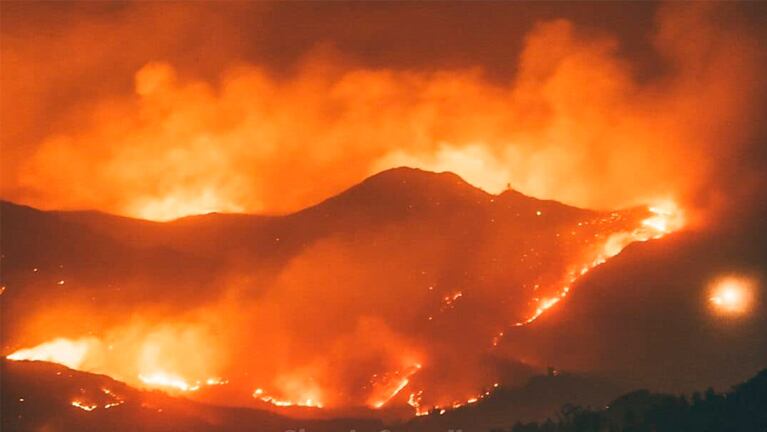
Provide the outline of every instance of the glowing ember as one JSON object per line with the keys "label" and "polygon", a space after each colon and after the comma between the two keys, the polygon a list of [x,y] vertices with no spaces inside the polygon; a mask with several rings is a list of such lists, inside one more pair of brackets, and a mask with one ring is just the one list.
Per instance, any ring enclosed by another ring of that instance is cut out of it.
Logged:
{"label": "glowing ember", "polygon": [[76,400],[71,402],[72,407],[73,406],[89,412],[94,410],[99,407],[95,404],[90,404],[84,403]]}
{"label": "glowing ember", "polygon": [[445,408],[438,406],[434,406],[430,408],[422,407],[421,400],[423,392],[413,393],[410,396],[407,403],[415,409],[415,416],[425,416],[434,413],[441,415],[445,414],[448,409],[457,409],[465,406],[474,404],[490,396],[493,390],[498,388],[500,386],[498,383],[494,383],[492,388],[485,390],[481,394],[467,398],[464,402],[455,401],[450,406]]}
{"label": "glowing ember", "polygon": [[[539,300],[537,307],[530,317],[513,325],[516,326],[524,326],[530,324],[563,299],[569,294],[572,284],[596,267],[604,263],[610,258],[621,252],[625,247],[634,242],[642,242],[654,239],[658,239],[681,228],[684,224],[684,217],[676,204],[672,202],[666,202],[660,205],[648,207],[651,216],[641,221],[641,227],[629,232],[622,232],[611,235],[605,243],[601,251],[588,264],[583,266],[577,271],[573,273],[569,280],[559,291],[556,297],[547,298]],[[503,332],[499,332],[493,340],[492,345],[497,346],[501,337],[503,336]]]}
{"label": "glowing ember", "polygon": [[[101,388],[102,392],[111,399],[111,402],[108,402],[101,406],[104,409],[109,409],[118,406],[122,405],[125,401],[113,392],[106,388]],[[89,412],[93,411],[100,407],[97,403],[90,403],[84,402],[80,400],[75,400],[71,402],[72,407],[73,406],[83,410]]]}
{"label": "glowing ember", "polygon": [[[164,328],[149,332],[148,336],[125,339],[106,337],[103,343],[98,339],[86,338],[77,340],[57,339],[33,348],[20,350],[8,356],[9,360],[43,360],[62,364],[75,369],[84,370],[84,363],[88,362],[89,371],[106,373],[116,378],[127,377],[130,383],[172,392],[196,392],[204,386],[226,384],[225,380],[214,378],[202,379],[215,363],[206,360],[191,364],[173,361],[171,353],[193,348],[196,353],[210,350],[212,340],[183,326],[177,331],[170,331]],[[510,325],[523,326],[531,324],[569,295],[575,282],[631,244],[660,238],[680,228],[684,222],[676,206],[669,203],[662,206],[649,207],[646,219],[639,221],[635,219],[633,227],[607,235],[601,228],[619,223],[626,227],[623,213],[603,214],[594,219],[576,221],[564,231],[555,232],[556,237],[580,235],[588,226],[601,229],[593,233],[598,240],[594,244],[590,233],[585,242],[591,245],[567,270],[563,277],[552,284],[535,283],[532,287],[538,297],[534,298],[530,314],[524,319]],[[459,399],[425,401],[424,389],[414,388],[414,377],[423,367],[413,357],[402,360],[399,369],[390,372],[373,374],[362,400],[369,408],[378,409],[393,403],[406,403],[412,407],[417,415],[440,413],[475,403],[489,395],[492,389],[472,394],[459,394]],[[314,372],[291,371],[286,375],[275,378],[269,392],[262,388],[255,389],[252,393],[253,398],[276,407],[301,407],[322,408],[327,404],[338,404],[331,389],[318,386]],[[711,303],[729,313],[745,310],[749,302],[749,295],[743,284],[730,281],[711,295]],[[470,290],[443,292],[438,298],[440,312],[446,312],[473,295]],[[88,411],[101,407],[107,409],[124,403],[121,399],[113,397],[106,403],[95,405],[78,400],[76,407]],[[492,340],[492,346],[498,346],[505,333],[499,330]],[[134,358],[114,357],[113,352],[138,353]],[[522,258],[539,255],[535,248],[530,248]],[[179,345],[179,334],[192,338]],[[409,389],[407,399],[397,397]],[[429,291],[436,290],[433,284],[428,286]],[[544,212],[537,210],[537,216],[543,216]],[[94,368],[92,363],[99,361],[99,366]]]}
{"label": "glowing ember", "polygon": [[753,301],[753,292],[756,282],[750,278],[739,276],[729,276],[714,281],[711,288],[711,294],[709,298],[710,303],[716,312],[726,315],[735,316],[741,315],[748,312]]}
{"label": "glowing ember", "polygon": [[102,392],[106,395],[110,397],[113,401],[105,404],[102,408],[107,409],[121,405],[124,403],[124,400],[120,398],[120,397],[110,390],[106,388],[102,388]]}

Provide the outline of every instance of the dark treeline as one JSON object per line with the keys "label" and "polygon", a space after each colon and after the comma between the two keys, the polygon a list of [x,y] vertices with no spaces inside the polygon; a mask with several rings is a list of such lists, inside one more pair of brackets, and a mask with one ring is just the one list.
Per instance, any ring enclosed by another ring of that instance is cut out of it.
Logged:
{"label": "dark treeline", "polygon": [[730,392],[718,393],[710,389],[702,393],[696,392],[691,397],[651,393],[645,390],[629,393],[617,399],[604,409],[593,409],[567,405],[563,407],[557,419],[550,419],[542,423],[519,423],[507,430],[496,430],[492,432],[756,432],[767,432],[767,368],[748,381],[734,387]]}

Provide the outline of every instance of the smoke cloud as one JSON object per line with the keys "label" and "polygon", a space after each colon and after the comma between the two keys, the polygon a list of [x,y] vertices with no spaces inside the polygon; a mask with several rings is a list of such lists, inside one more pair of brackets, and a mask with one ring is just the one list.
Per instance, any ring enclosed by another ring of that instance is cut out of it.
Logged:
{"label": "smoke cloud", "polygon": [[[759,184],[762,166],[741,163],[755,151],[763,89],[764,53],[758,37],[731,5],[677,4],[661,6],[648,40],[659,62],[650,73],[622,53],[623,40],[607,32],[579,26],[573,19],[556,18],[537,21],[513,51],[515,74],[494,77],[480,64],[419,67],[362,64],[339,47],[321,44],[284,69],[231,55],[244,49],[234,29],[222,30],[237,14],[216,14],[206,21],[198,4],[167,18],[149,5],[127,10],[115,24],[115,40],[131,40],[137,28],[166,23],[172,28],[133,52],[105,49],[90,35],[105,31],[95,16],[87,16],[58,42],[78,60],[60,74],[35,55],[23,31],[12,33],[5,60],[3,118],[19,118],[4,135],[2,197],[41,208],[89,208],[147,219],[166,220],[204,212],[290,213],[321,201],[382,170],[401,165],[453,172],[493,194],[511,187],[526,194],[589,208],[608,209],[672,199],[687,210],[715,208]],[[396,402],[401,406],[420,390],[424,404],[445,406],[474,397],[502,376],[497,362],[526,360],[496,355],[493,338],[560,294],[558,290],[633,240],[638,228],[668,233],[667,223],[642,225],[647,213],[630,220],[536,202],[536,208],[501,208],[502,221],[490,216],[502,198],[460,188],[450,202],[424,194],[399,202],[417,206],[429,218],[408,220],[402,208],[366,207],[319,235],[316,227],[335,219],[326,215],[250,242],[237,235],[205,235],[205,226],[183,232],[184,221],[160,226],[180,230],[180,250],[204,261],[161,260],[120,249],[64,265],[50,258],[57,273],[84,266],[90,281],[67,276],[66,292],[57,299],[32,294],[6,309],[19,317],[12,341],[97,333],[100,339],[83,341],[93,354],[82,367],[135,381],[141,374],[172,371],[194,381],[223,375],[236,387],[237,403],[259,402],[253,391],[297,402],[320,401],[328,406],[376,405],[394,394],[405,378],[414,381]],[[42,283],[37,261],[15,268],[32,287],[49,289],[54,276]],[[87,63],[116,61],[115,76],[91,73]],[[74,89],[78,95],[39,102],[29,95]],[[119,238],[150,236],[163,230],[147,223]],[[67,237],[77,252],[98,250],[77,234]],[[396,204],[394,195],[373,191],[372,199]],[[456,187],[453,177],[440,177],[444,187]],[[402,196],[417,188],[396,183]],[[394,213],[397,224],[378,224]],[[107,262],[101,255],[136,262]],[[8,298],[23,283],[9,284]],[[612,239],[620,245],[604,254]]]}
{"label": "smoke cloud", "polygon": [[514,77],[503,82],[487,79],[480,67],[425,71],[356,66],[333,48],[318,49],[305,56],[292,73],[276,75],[258,64],[234,64],[215,80],[180,76],[172,61],[148,61],[135,72],[132,94],[81,105],[67,120],[65,132],[50,132],[19,163],[14,177],[2,185],[5,197],[43,208],[92,208],[159,221],[209,211],[281,213],[294,211],[317,202],[382,169],[403,165],[455,172],[477,186],[496,194],[508,185],[526,194],[591,208],[614,208],[668,198],[699,203],[699,193],[720,182],[721,175],[746,177],[746,173],[735,174],[732,161],[742,159],[754,129],[756,96],[764,91],[759,78],[764,56],[755,36],[736,26],[738,20],[712,4],[661,7],[652,43],[666,68],[650,78],[638,79],[635,66],[619,54],[620,42],[608,34],[580,30],[565,18],[537,23],[525,36]]}

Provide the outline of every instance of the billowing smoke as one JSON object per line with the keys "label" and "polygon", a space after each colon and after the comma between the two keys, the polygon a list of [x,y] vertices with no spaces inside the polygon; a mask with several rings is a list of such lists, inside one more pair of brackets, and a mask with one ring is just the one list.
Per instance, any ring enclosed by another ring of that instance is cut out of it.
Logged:
{"label": "billowing smoke", "polygon": [[15,359],[51,360],[90,372],[103,373],[135,385],[208,393],[207,382],[213,379],[216,401],[234,404],[306,405],[333,408],[414,406],[420,413],[435,406],[453,406],[479,397],[496,383],[515,384],[543,365],[498,352],[508,328],[528,325],[567,296],[577,279],[621,251],[628,244],[662,236],[678,228],[674,214],[663,208],[600,213],[533,199],[511,191],[494,196],[472,187],[452,174],[398,169],[385,172],[318,206],[291,216],[269,218],[217,215],[159,224],[88,213],[42,214],[8,204],[4,208],[4,285],[9,287],[3,298],[4,350]]}
{"label": "billowing smoke", "polygon": [[[455,172],[486,191],[498,193],[510,186],[529,195],[591,208],[612,208],[672,199],[687,207],[716,205],[718,197],[750,184],[751,172],[732,169],[751,150],[764,56],[756,39],[725,6],[684,4],[660,8],[652,43],[663,67],[641,75],[613,36],[582,29],[564,18],[538,22],[525,37],[514,76],[501,81],[487,77],[480,67],[413,69],[361,66],[328,47],[307,54],[291,72],[280,75],[258,63],[238,62],[215,77],[186,76],[173,60],[149,57],[133,74],[132,93],[101,95],[48,125],[42,116],[25,124],[47,129],[40,140],[14,153],[15,166],[2,185],[5,198],[44,208],[90,208],[159,221],[210,211],[276,213],[295,211],[322,200],[379,171],[402,165]],[[8,335],[17,349],[22,341],[67,336],[89,347],[81,367],[136,382],[184,377],[189,385],[212,377],[229,379],[238,400],[376,407],[396,396],[399,404],[450,405],[476,396],[502,378],[498,362],[525,362],[525,358],[497,357],[493,346],[505,328],[528,320],[563,297],[575,279],[614,254],[629,241],[668,232],[666,224],[640,224],[649,215],[596,213],[536,201],[534,206],[511,192],[496,197],[468,188],[445,173],[437,187],[418,188],[410,173],[352,200],[289,216],[284,226],[267,218],[248,227],[265,234],[251,238],[235,230],[237,219],[221,219],[224,232],[206,231],[205,221],[188,220],[166,225],[172,241],[149,239],[163,229],[147,223],[122,236],[119,229],[103,231],[129,243],[143,237],[141,248],[157,245],[207,261],[184,265],[137,252],[104,254],[79,263],[29,262],[9,272],[36,289],[58,288],[46,271],[67,272],[65,294],[33,295],[6,309],[22,323]],[[3,301],[10,303],[20,283],[11,283]],[[85,243],[78,251],[104,250]],[[77,356],[82,346],[63,346]],[[101,263],[102,256],[115,256],[115,262]],[[612,240],[621,244],[606,254]],[[195,33],[184,25],[179,34]],[[216,46],[203,51],[215,56]]]}
{"label": "billowing smoke", "polygon": [[712,197],[710,186],[733,174],[732,160],[743,159],[753,128],[756,98],[764,90],[758,76],[764,55],[756,38],[741,28],[729,9],[708,5],[661,7],[652,41],[662,65],[648,77],[637,78],[636,66],[621,56],[619,41],[609,35],[584,31],[565,19],[540,22],[526,35],[517,63],[517,74],[499,83],[485,78],[480,68],[420,71],[356,66],[342,58],[344,54],[321,48],[304,57],[295,71],[278,76],[257,64],[233,64],[217,79],[211,81],[179,76],[173,63],[154,58],[135,72],[133,94],[82,105],[59,132],[53,131],[18,162],[17,174],[3,185],[6,197],[44,208],[93,208],[126,215],[161,220],[208,211],[277,213],[294,211],[317,202],[380,170],[401,165],[456,172],[472,183],[496,194],[510,185],[526,194],[591,208],[615,208],[667,198],[689,200],[703,188]]}

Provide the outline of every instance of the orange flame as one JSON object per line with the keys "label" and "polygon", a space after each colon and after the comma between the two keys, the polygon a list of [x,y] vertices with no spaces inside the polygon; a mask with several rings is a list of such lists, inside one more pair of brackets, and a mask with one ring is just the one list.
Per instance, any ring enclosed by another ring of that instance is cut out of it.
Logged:
{"label": "orange flame", "polygon": [[8,360],[21,361],[19,360],[40,361],[46,361],[61,364],[73,369],[79,369],[85,361],[89,351],[98,341],[94,338],[87,338],[76,340],[71,340],[62,338],[58,338],[31,348],[19,350],[7,356]]}
{"label": "orange flame", "polygon": [[[640,242],[661,238],[670,233],[680,229],[684,226],[684,215],[675,202],[668,201],[657,205],[648,207],[651,216],[641,221],[641,227],[629,232],[622,232],[611,235],[604,244],[601,251],[588,263],[572,274],[567,284],[560,289],[556,297],[541,299],[533,314],[528,318],[513,325],[518,327],[531,324],[544,314],[548,310],[557,304],[569,294],[573,283],[593,269],[604,263],[610,258],[618,254],[631,243]],[[501,337],[503,337],[502,331],[493,340],[492,345],[497,346]]]}

